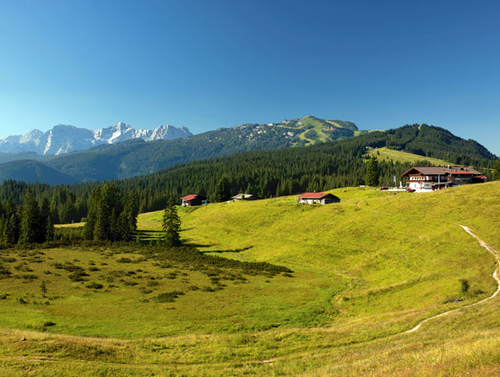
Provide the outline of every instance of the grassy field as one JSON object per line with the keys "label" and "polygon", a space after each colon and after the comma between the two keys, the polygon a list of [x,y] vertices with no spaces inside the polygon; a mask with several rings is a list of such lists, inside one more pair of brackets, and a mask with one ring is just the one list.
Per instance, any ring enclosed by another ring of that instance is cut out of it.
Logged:
{"label": "grassy field", "polygon": [[404,163],[409,162],[415,164],[421,161],[427,161],[434,165],[449,165],[450,163],[443,160],[438,159],[430,157],[422,156],[414,154],[401,151],[394,150],[384,147],[370,150],[368,154],[371,156],[376,156],[378,159]]}
{"label": "grassy field", "polygon": [[[325,131],[325,126],[332,126],[340,129],[345,128],[340,124],[333,121],[324,121],[316,118],[312,116],[307,116],[300,119],[300,124],[296,127],[292,127],[288,125],[282,125],[278,127],[285,129],[302,130],[302,132],[298,134],[298,138],[302,141],[305,141],[307,145],[312,145],[319,141],[320,142],[325,142],[337,139],[335,138],[332,139],[332,135],[327,131]],[[310,132],[314,132],[314,137],[310,137],[308,136]],[[359,135],[361,131],[356,131],[355,135]],[[294,146],[298,145],[295,142]]]}
{"label": "grassy field", "polygon": [[[493,293],[497,285],[491,276],[496,260],[459,226],[466,225],[489,244],[500,249],[500,181],[424,194],[394,193],[365,188],[351,188],[332,190],[342,203],[323,206],[297,205],[295,196],[251,202],[213,204],[196,208],[180,208],[185,243],[203,252],[200,257],[186,258],[194,252],[190,247],[180,253],[139,245],[80,246],[56,249],[4,249],[0,255],[0,376],[51,375],[110,376],[184,375],[188,376],[285,375],[314,376],[350,375],[397,376],[477,375],[494,376],[500,374],[500,297],[426,323],[416,333],[403,333],[424,318],[481,300]],[[160,228],[162,213],[152,213],[139,216],[139,227],[152,239]],[[470,287],[466,292],[460,280],[467,280]],[[250,264],[245,262],[266,262],[271,264]]]}

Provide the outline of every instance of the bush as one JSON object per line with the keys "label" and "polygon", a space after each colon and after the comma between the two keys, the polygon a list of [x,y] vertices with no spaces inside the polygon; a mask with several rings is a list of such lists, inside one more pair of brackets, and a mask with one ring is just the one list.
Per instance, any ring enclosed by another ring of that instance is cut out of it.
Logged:
{"label": "bush", "polygon": [[460,287],[460,291],[462,294],[466,294],[468,291],[470,287],[468,280],[464,279],[460,279],[459,281],[461,286]]}

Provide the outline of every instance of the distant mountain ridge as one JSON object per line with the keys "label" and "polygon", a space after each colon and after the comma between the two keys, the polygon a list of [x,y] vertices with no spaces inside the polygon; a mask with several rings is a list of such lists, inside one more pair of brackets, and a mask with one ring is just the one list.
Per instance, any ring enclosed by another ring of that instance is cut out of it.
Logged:
{"label": "distant mountain ridge", "polygon": [[[58,155],[40,155],[30,156],[25,152],[19,154],[18,158],[13,154],[0,155],[0,162],[5,161],[0,167],[0,182],[10,179],[32,182],[38,181],[52,184],[112,180],[153,173],[180,163],[186,163],[199,159],[221,157],[250,150],[273,149],[288,147],[306,146],[354,136],[367,131],[359,131],[355,123],[338,120],[325,120],[310,115],[299,119],[285,120],[275,123],[253,124],[243,124],[229,128],[222,128],[188,137],[169,140],[149,140],[146,136],[119,142],[119,135],[127,135],[127,127],[116,127],[115,132],[105,129],[95,137],[116,142],[98,144],[91,148]],[[38,164],[28,163],[26,171],[20,172],[21,163],[14,164],[14,160],[37,160]],[[46,165],[62,174],[58,176],[54,174],[46,175],[42,165]],[[157,129],[151,134],[150,138],[156,137],[163,130]]]}
{"label": "distant mountain ridge", "polygon": [[141,139],[145,141],[164,140],[171,140],[193,135],[186,127],[182,126],[178,128],[170,125],[161,125],[154,130],[144,129],[136,130],[127,123],[119,122],[112,126],[99,129],[94,131],[69,125],[58,124],[46,133],[36,129],[30,131],[23,135],[19,135],[7,136],[0,140],[0,153],[18,153],[33,152],[39,155],[60,155],[79,150],[85,150],[98,145],[113,144],[133,139]]}
{"label": "distant mountain ridge", "polygon": [[[89,149],[58,155],[32,155],[25,153],[18,154],[24,161],[11,161],[0,164],[0,182],[7,180],[22,180],[26,182],[39,182],[52,184],[89,182],[122,179],[154,173],[164,169],[198,160],[213,159],[210,163],[216,164],[220,158],[248,151],[284,149],[277,154],[286,153],[287,147],[314,146],[337,140],[341,143],[354,142],[364,144],[360,150],[366,151],[365,147],[379,148],[384,147],[430,157],[438,158],[457,164],[482,166],[498,159],[483,146],[472,140],[464,140],[439,127],[423,125],[409,125],[382,132],[359,131],[354,123],[336,120],[325,120],[310,115],[299,119],[286,120],[276,123],[254,124],[244,124],[229,128],[223,128],[187,137],[170,140],[158,140],[146,142],[141,138],[95,146]],[[118,134],[108,133],[102,138],[117,139]],[[314,149],[305,148],[303,153],[309,153]],[[10,156],[3,156],[0,152],[0,161]]]}

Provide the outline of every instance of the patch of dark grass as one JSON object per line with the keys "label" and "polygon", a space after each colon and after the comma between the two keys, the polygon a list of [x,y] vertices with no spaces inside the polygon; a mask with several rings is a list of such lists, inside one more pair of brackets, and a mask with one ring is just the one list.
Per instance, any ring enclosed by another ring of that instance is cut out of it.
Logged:
{"label": "patch of dark grass", "polygon": [[15,266],[14,265],[14,269],[19,270],[17,271],[28,272],[33,272],[33,271],[28,265],[26,262],[22,262]]}
{"label": "patch of dark grass", "polygon": [[0,265],[0,279],[4,279],[10,277],[11,275],[11,271],[6,266]]}
{"label": "patch of dark grass", "polygon": [[17,274],[12,276],[15,278],[20,279],[22,279],[26,281],[26,282],[31,281],[38,279],[38,276],[31,274]]}
{"label": "patch of dark grass", "polygon": [[221,269],[237,269],[248,275],[263,275],[271,277],[279,274],[286,273],[291,274],[294,272],[286,267],[272,264],[265,262],[248,262],[225,258],[220,256],[208,255],[202,253],[194,248],[186,246],[174,248],[166,248],[163,246],[156,246],[152,245],[144,252],[152,254],[159,261],[157,265],[162,267],[167,265],[171,266],[174,262],[189,266],[192,270],[205,271],[215,275],[222,273]]}
{"label": "patch of dark grass", "polygon": [[80,269],[76,270],[67,277],[74,282],[79,282],[87,280],[84,278],[90,275],[85,272],[82,268],[78,268]]}
{"label": "patch of dark grass", "polygon": [[90,289],[101,289],[105,286],[102,285],[104,284],[93,282],[90,283],[85,286]]}
{"label": "patch of dark grass", "polygon": [[132,260],[129,258],[123,257],[118,259],[115,261],[118,263],[132,263]]}
{"label": "patch of dark grass", "polygon": [[156,302],[161,303],[174,302],[176,298],[186,293],[179,291],[172,291],[170,292],[165,292],[160,294],[154,298]]}

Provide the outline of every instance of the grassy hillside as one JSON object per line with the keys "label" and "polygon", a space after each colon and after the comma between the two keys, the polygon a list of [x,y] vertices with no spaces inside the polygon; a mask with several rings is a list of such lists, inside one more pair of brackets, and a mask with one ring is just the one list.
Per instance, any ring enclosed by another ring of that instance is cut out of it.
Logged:
{"label": "grassy hillside", "polygon": [[414,154],[402,151],[390,149],[383,147],[381,148],[376,148],[369,151],[368,154],[376,157],[380,160],[385,160],[403,163],[408,163],[415,164],[424,161],[428,162],[433,165],[446,165],[451,164],[444,160]]}
{"label": "grassy hillside", "polygon": [[[343,201],[327,206],[296,205],[295,196],[252,202],[214,204],[181,210],[184,240],[209,255],[220,256],[242,262],[268,262],[294,271],[270,273],[254,265],[236,264],[213,265],[217,259],[194,260],[139,247],[81,247],[62,249],[2,250],[2,266],[9,271],[0,281],[0,292],[6,294],[0,305],[0,361],[4,375],[21,376],[29,372],[41,375],[186,375],[190,376],[279,375],[325,376],[366,375],[383,376],[498,375],[500,357],[499,298],[426,323],[414,334],[402,334],[424,318],[469,304],[491,295],[496,286],[491,274],[495,268],[495,259],[458,225],[469,225],[477,235],[498,249],[500,244],[500,181],[421,195],[378,191],[365,188],[348,188],[331,191]],[[140,226],[150,236],[160,228],[161,213],[140,214]],[[77,265],[89,275],[76,282],[70,277],[75,271]],[[460,278],[471,284],[467,292],[462,292]],[[46,281],[46,297],[42,297],[41,281]]]}
{"label": "grassy hillside", "polygon": [[358,130],[355,124],[351,122],[327,120],[320,119],[310,115],[297,120],[287,121],[283,121],[278,127],[289,132],[294,135],[291,141],[291,146],[304,146],[311,145],[322,142],[326,142],[343,138],[355,136],[355,134]]}

